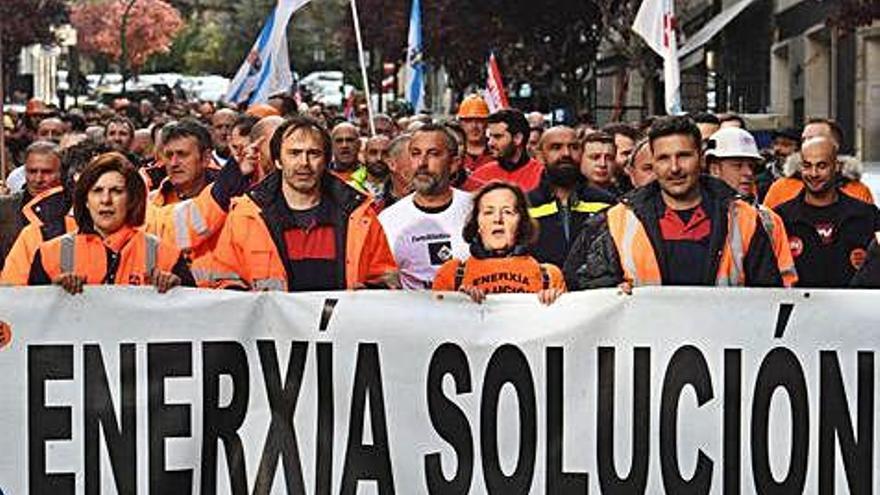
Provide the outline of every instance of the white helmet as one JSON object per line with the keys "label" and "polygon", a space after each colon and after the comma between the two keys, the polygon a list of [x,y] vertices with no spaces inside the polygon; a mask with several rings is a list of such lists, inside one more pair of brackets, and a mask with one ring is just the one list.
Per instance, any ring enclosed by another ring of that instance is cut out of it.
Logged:
{"label": "white helmet", "polygon": [[706,157],[725,158],[749,158],[759,160],[763,159],[759,152],[754,138],[751,133],[743,129],[736,127],[726,127],[720,129],[711,135],[707,141],[707,149],[705,153]]}

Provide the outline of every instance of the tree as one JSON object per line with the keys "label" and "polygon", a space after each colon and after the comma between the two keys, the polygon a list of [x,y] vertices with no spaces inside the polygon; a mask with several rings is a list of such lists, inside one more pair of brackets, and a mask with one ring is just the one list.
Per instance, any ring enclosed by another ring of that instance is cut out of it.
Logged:
{"label": "tree", "polygon": [[[178,11],[164,0],[100,0],[95,2],[85,2],[74,5],[71,9],[71,21],[79,34],[79,47],[84,54],[104,55],[118,61],[123,69],[130,66],[137,73],[151,55],[169,51],[174,36],[185,26]],[[122,42],[123,24],[126,24],[124,42]],[[126,16],[126,9],[130,7],[130,13]],[[123,45],[125,45],[125,56],[123,59]]]}
{"label": "tree", "polygon": [[845,30],[850,30],[862,26],[866,26],[870,24],[875,20],[880,18],[880,3],[876,0],[840,0],[834,3],[834,9],[828,20],[829,25],[841,28]]}
{"label": "tree", "polygon": [[[495,52],[507,81],[515,85],[519,82],[527,82],[558,98],[571,98],[589,76],[598,44],[600,27],[599,12],[592,3],[582,0],[484,0],[476,3],[471,0],[437,0],[422,3],[422,25],[425,60],[436,66],[443,65],[449,73],[454,91],[461,92],[474,85],[482,87],[485,83],[485,65],[490,52]],[[379,47],[388,61],[404,62],[411,0],[359,0],[365,43],[370,48]],[[353,35],[348,38],[350,47],[354,44]]]}
{"label": "tree", "polygon": [[52,30],[53,26],[62,24],[67,16],[67,8],[63,0],[1,0],[0,5],[0,35],[2,39],[3,55],[2,59],[4,74],[12,74],[20,52],[22,48],[35,43],[51,43],[55,39]]}

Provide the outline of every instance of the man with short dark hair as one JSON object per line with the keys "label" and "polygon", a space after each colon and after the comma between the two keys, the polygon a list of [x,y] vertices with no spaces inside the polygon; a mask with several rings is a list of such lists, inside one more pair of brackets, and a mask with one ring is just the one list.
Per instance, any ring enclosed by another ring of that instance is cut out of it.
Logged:
{"label": "man with short dark hair", "polygon": [[721,123],[718,117],[714,114],[707,112],[695,112],[689,115],[700,131],[701,137],[701,142],[705,143],[706,140],[719,129]]}
{"label": "man with short dark hair", "polygon": [[158,206],[169,205],[198,195],[202,189],[212,182],[216,175],[216,168],[212,167],[212,142],[210,132],[204,124],[195,120],[186,119],[163,128],[161,136],[167,176],[150,196],[149,203]]}
{"label": "man with short dark hair", "polygon": [[292,117],[276,129],[270,144],[271,159],[277,169],[241,198],[234,201],[213,253],[216,276],[226,274],[222,285],[243,287],[252,290],[280,290],[288,292],[353,289],[370,287],[398,288],[396,267],[381,226],[371,206],[370,198],[327,171],[332,146],[330,136],[316,121],[303,117]]}
{"label": "man with short dark hair", "polygon": [[415,172],[412,183],[415,192],[403,198],[384,210],[379,216],[400,270],[402,286],[407,290],[430,289],[436,272],[442,264],[453,258],[466,258],[469,251],[468,244],[462,236],[462,231],[471,207],[471,195],[451,187],[451,173],[459,164],[458,143],[451,130],[440,124],[427,124],[414,132],[409,143],[409,152]]}
{"label": "man with short dark hair", "polygon": [[528,122],[521,111],[513,109],[502,109],[488,116],[487,136],[489,149],[495,160],[476,169],[462,188],[470,191],[478,189],[483,185],[494,180],[506,181],[520,186],[527,193],[537,187],[544,169],[543,165],[537,159],[530,157],[526,149],[530,131]]}
{"label": "man with short dark hair", "polygon": [[723,182],[702,175],[700,131],[688,117],[670,117],[655,122],[649,133],[656,181],[634,191],[621,203],[589,220],[566,261],[565,270],[569,288],[578,289],[618,286],[627,293],[634,287],[654,285],[782,286],[782,281],[769,238],[758,219],[757,209],[742,200]]}
{"label": "man with short dark hair", "polygon": [[365,147],[365,167],[367,174],[362,184],[368,193],[377,198],[383,195],[386,184],[390,171],[388,164],[389,158],[389,149],[391,140],[386,134],[378,134],[367,139]]}
{"label": "man with short dark hair", "polygon": [[107,142],[113,149],[122,153],[128,156],[130,152],[131,144],[134,137],[135,128],[132,122],[127,117],[117,116],[110,119],[105,125],[105,138]]}

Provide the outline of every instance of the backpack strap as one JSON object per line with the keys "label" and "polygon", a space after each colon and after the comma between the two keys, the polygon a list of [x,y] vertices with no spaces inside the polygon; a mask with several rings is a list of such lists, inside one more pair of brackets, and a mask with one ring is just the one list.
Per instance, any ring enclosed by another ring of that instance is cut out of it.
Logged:
{"label": "backpack strap", "polygon": [[456,270],[454,280],[454,290],[457,291],[459,290],[462,284],[465,274],[465,264],[462,260],[458,260],[458,265],[456,266]]}
{"label": "backpack strap", "polygon": [[549,272],[544,264],[539,264],[539,268],[541,273],[543,289],[545,290],[550,288],[550,281],[551,283]]}

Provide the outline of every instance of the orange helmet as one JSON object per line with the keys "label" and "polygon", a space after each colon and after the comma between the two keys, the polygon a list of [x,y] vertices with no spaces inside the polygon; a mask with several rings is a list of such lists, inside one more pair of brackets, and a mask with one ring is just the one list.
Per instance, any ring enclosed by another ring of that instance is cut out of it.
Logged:
{"label": "orange helmet", "polygon": [[483,98],[477,94],[471,94],[464,98],[464,99],[460,105],[457,115],[458,118],[480,118],[484,119],[489,117],[489,107]]}
{"label": "orange helmet", "polygon": [[245,114],[259,118],[264,118],[270,116],[280,116],[280,112],[274,107],[270,105],[266,104],[259,103],[250,106],[247,110]]}
{"label": "orange helmet", "polygon": [[26,105],[25,114],[28,115],[45,115],[51,113],[45,103],[40,99],[35,97],[28,100]]}

